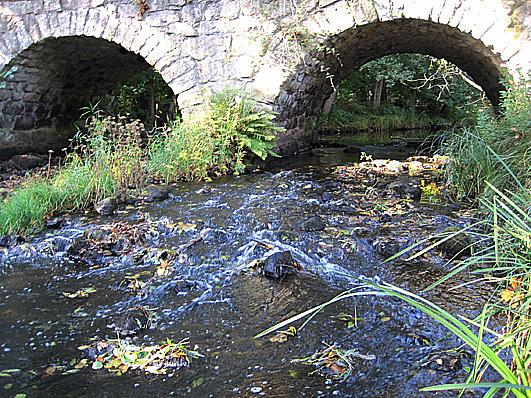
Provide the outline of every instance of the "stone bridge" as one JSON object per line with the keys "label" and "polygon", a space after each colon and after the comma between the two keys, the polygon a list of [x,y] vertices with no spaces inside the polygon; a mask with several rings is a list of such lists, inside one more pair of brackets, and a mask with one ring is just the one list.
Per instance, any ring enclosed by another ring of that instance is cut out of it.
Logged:
{"label": "stone bridge", "polygon": [[530,45],[531,7],[526,0],[0,0],[0,71],[14,70],[5,88],[0,89],[0,157],[31,150],[41,151],[62,145],[72,132],[72,121],[79,116],[79,108],[107,93],[134,74],[151,66],[159,72],[177,96],[178,104],[185,117],[199,107],[210,92],[229,86],[245,88],[261,103],[279,112],[278,123],[287,128],[280,138],[281,147],[287,152],[295,152],[311,132],[326,100],[331,96],[337,83],[354,69],[373,59],[393,53],[416,52],[447,59],[468,73],[495,105],[499,101],[500,74],[505,67],[511,72],[529,70],[531,51]]}

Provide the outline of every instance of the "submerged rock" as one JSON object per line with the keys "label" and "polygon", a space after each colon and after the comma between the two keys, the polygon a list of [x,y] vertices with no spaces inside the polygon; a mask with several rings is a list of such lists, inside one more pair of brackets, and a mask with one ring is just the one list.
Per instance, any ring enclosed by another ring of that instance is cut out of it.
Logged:
{"label": "submerged rock", "polygon": [[22,243],[26,240],[21,236],[15,235],[8,235],[6,236],[0,236],[0,247],[9,247],[17,245]]}
{"label": "submerged rock", "polygon": [[422,192],[420,187],[417,183],[406,180],[400,180],[392,182],[388,185],[388,189],[395,191],[400,197],[405,197],[411,199],[416,200],[420,199]]}
{"label": "submerged rock", "polygon": [[44,224],[46,229],[57,229],[61,228],[64,224],[65,223],[65,219],[62,217],[53,217],[55,218],[50,218],[45,220]]}
{"label": "submerged rock", "polygon": [[47,161],[42,158],[38,156],[27,154],[29,155],[17,155],[10,158],[9,163],[13,164],[16,167],[22,170],[27,170],[46,165]]}
{"label": "submerged rock", "polygon": [[321,231],[325,229],[326,228],[326,224],[324,222],[320,217],[314,216],[315,217],[311,217],[302,223],[302,228],[305,232],[306,231],[310,232]]}
{"label": "submerged rock", "polygon": [[96,241],[102,241],[107,240],[111,237],[112,233],[112,232],[109,228],[105,228],[99,225],[95,225],[97,226],[88,227],[90,228],[86,229],[83,235],[83,238],[87,240]]}
{"label": "submerged rock", "polygon": [[444,229],[441,233],[442,237],[437,239],[442,239],[446,236],[456,234],[438,245],[437,248],[447,256],[453,258],[460,258],[471,255],[471,240],[469,236],[459,227],[452,226]]}
{"label": "submerged rock", "polygon": [[149,311],[143,307],[139,306],[128,309],[126,313],[117,321],[115,325],[115,329],[120,335],[125,336],[133,335],[145,329],[149,329],[151,325],[152,317]]}
{"label": "submerged rock", "polygon": [[267,257],[264,261],[263,270],[263,274],[267,277],[271,278],[280,279],[284,278],[285,276],[295,274],[297,271],[297,265],[292,257],[291,252],[287,251],[283,251],[281,252],[276,252]]}
{"label": "submerged rock", "polygon": [[111,197],[102,200],[97,203],[96,203],[94,207],[96,212],[101,215],[109,215],[113,214],[117,207],[117,202],[115,198]]}
{"label": "submerged rock", "polygon": [[360,148],[353,146],[349,146],[343,150],[344,153],[351,154],[361,154],[361,152]]}

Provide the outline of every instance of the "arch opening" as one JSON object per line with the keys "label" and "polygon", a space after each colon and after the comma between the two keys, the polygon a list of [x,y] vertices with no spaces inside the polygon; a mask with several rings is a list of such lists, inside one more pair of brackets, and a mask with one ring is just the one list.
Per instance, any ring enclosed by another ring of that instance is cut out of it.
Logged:
{"label": "arch opening", "polygon": [[350,133],[358,131],[373,131],[382,132],[387,131],[424,129],[426,134],[431,129],[442,129],[474,122],[479,110],[490,105],[482,89],[473,82],[468,75],[448,61],[421,54],[409,53],[385,56],[369,62],[353,72],[339,83],[331,96],[325,103],[318,125],[319,132],[328,133]]}
{"label": "arch opening", "polygon": [[[75,131],[74,124],[82,113],[81,108],[101,100],[107,104],[111,103],[109,96],[116,97],[122,84],[141,74],[145,76],[144,80],[149,82],[149,75],[153,75],[151,66],[140,56],[111,41],[85,36],[66,36],[68,37],[49,38],[32,45],[16,56],[4,69],[13,71],[0,92],[0,130],[2,134],[0,141],[0,152],[4,158],[29,151],[38,152],[64,147]],[[172,92],[160,76],[154,84],[164,85],[165,95],[172,97]],[[135,104],[148,108],[151,104]]]}
{"label": "arch opening", "polygon": [[[383,22],[380,21],[348,29],[330,38],[324,50],[312,53],[283,86],[276,102],[279,119],[288,130],[286,152],[293,151],[310,138],[314,131],[325,104],[339,83],[368,62],[393,54],[418,53],[449,61],[463,71],[479,86],[484,90],[486,96],[494,106],[498,104],[503,87],[501,83],[502,71],[502,62],[498,54],[494,54],[482,41],[454,27],[427,20],[402,18]],[[298,141],[294,149],[293,140]]]}

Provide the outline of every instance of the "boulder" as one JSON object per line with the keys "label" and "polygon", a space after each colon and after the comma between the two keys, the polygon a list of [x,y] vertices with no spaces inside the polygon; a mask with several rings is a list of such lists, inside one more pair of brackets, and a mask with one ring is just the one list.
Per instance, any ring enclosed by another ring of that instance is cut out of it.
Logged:
{"label": "boulder", "polygon": [[290,251],[283,251],[281,252],[276,252],[267,257],[264,261],[263,266],[263,274],[267,277],[275,279],[281,279],[288,275],[296,274],[297,269],[297,265],[293,259]]}
{"label": "boulder", "polygon": [[144,201],[147,202],[152,202],[161,201],[167,199],[169,195],[169,191],[167,187],[163,186],[150,185],[145,189],[147,193],[144,197]]}
{"label": "boulder", "polygon": [[113,214],[117,207],[117,202],[115,198],[111,197],[102,200],[97,203],[96,203],[94,207],[96,212],[101,215],[109,215]]}
{"label": "boulder", "polygon": [[22,170],[29,170],[34,168],[43,166],[47,164],[46,160],[38,156],[32,155],[16,155],[12,157],[8,161],[16,167]]}

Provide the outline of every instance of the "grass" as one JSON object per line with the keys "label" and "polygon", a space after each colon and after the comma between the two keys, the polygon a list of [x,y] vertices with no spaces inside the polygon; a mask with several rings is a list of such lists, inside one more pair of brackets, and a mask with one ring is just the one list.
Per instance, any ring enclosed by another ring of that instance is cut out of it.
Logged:
{"label": "grass", "polygon": [[418,113],[414,111],[391,106],[384,106],[377,110],[371,107],[357,106],[342,106],[338,105],[333,107],[326,120],[321,120],[321,127],[327,129],[341,128],[362,131],[375,131],[380,132],[401,129],[427,129],[435,125],[439,126],[449,124],[446,120],[441,119],[422,113]]}
{"label": "grass", "polygon": [[190,180],[207,178],[211,175],[219,176],[231,172],[238,174],[245,171],[244,157],[249,153],[263,159],[269,156],[277,156],[272,150],[277,132],[282,130],[273,123],[274,113],[256,109],[256,103],[243,93],[233,90],[225,90],[212,96],[206,114],[181,122],[174,122],[161,134],[153,140],[149,148],[148,168],[151,173],[160,177],[168,182],[182,178]]}
{"label": "grass", "polygon": [[[391,257],[388,262],[407,253],[414,253],[405,261],[415,259],[460,234],[465,233],[471,237],[472,256],[457,262],[451,272],[425,290],[430,290],[465,270],[476,276],[475,283],[494,283],[495,293],[487,302],[480,316],[473,320],[453,315],[423,297],[386,283],[376,284],[361,281],[358,287],[346,291],[327,302],[277,324],[256,336],[258,338],[306,317],[303,326],[325,307],[342,300],[362,296],[381,296],[397,298],[406,302],[437,321],[466,343],[475,353],[474,365],[466,382],[427,387],[422,391],[462,390],[482,388],[487,390],[485,397],[512,395],[519,398],[531,398],[531,190],[531,177],[529,157],[531,102],[527,81],[523,80],[517,85],[510,87],[504,95],[502,116],[483,113],[479,117],[475,127],[461,132],[448,139],[443,152],[452,158],[447,170],[447,183],[455,198],[475,203],[479,206],[478,221],[466,228],[440,236],[427,238]],[[493,330],[487,327],[492,316],[505,317],[506,321],[502,330]],[[498,382],[485,382],[481,379],[489,367],[499,375]],[[488,344],[485,336],[494,336],[495,342]]]}
{"label": "grass", "polygon": [[487,111],[480,112],[475,126],[445,135],[441,151],[451,159],[451,163],[447,170],[447,184],[456,200],[474,202],[486,195],[491,196],[493,191],[486,189],[486,181],[502,190],[522,191],[531,188],[531,152],[529,146],[531,139],[531,113],[529,79],[523,79],[517,84],[512,86],[503,94],[502,109],[502,115],[497,115]]}
{"label": "grass", "polygon": [[42,228],[45,218],[59,212],[67,212],[85,208],[104,198],[116,195],[132,187],[139,188],[143,181],[143,174],[140,166],[142,151],[138,137],[142,130],[139,122],[129,122],[124,119],[106,117],[97,112],[88,116],[87,123],[89,134],[83,137],[78,137],[75,151],[67,155],[62,166],[56,174],[50,178],[38,177],[31,179],[5,199],[0,209],[0,235],[17,234],[36,231]]}
{"label": "grass", "polygon": [[203,179],[229,173],[240,173],[244,171],[244,159],[250,153],[263,159],[274,154],[272,149],[278,128],[273,121],[275,115],[271,112],[257,109],[256,103],[244,94],[231,90],[226,90],[211,97],[207,112],[185,122],[173,122],[146,142],[147,132],[142,123],[121,117],[106,116],[95,107],[85,108],[86,133],[77,135],[74,149],[68,154],[59,170],[51,178],[33,178],[17,189],[0,204],[0,235],[20,234],[37,231],[42,228],[45,219],[51,215],[87,208],[105,198],[112,197],[122,198],[142,189],[146,181],[162,179],[167,182],[183,179],[192,180]]}

